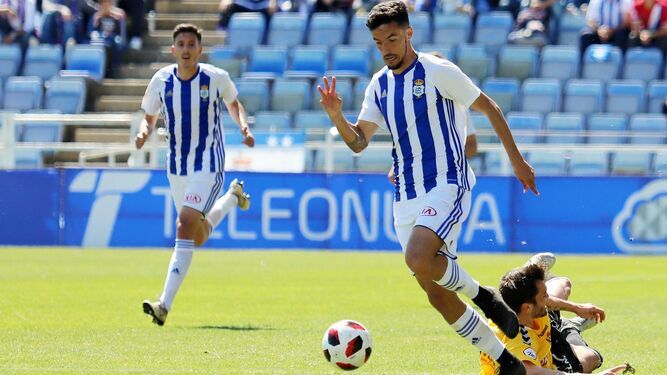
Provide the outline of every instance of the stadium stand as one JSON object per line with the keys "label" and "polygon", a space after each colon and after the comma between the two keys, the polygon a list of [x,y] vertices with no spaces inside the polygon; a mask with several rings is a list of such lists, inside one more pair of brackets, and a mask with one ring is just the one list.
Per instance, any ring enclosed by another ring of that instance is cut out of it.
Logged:
{"label": "stadium stand", "polygon": [[267,44],[269,45],[293,47],[302,44],[304,37],[307,24],[305,15],[295,13],[288,13],[280,12],[273,16],[269,25],[269,29],[267,39]]}
{"label": "stadium stand", "polygon": [[598,133],[605,133],[605,135],[598,135],[589,137],[587,141],[590,144],[622,144],[626,142],[627,122],[627,118],[624,114],[604,113],[591,114],[588,120],[588,128],[593,134]]}
{"label": "stadium stand", "polygon": [[[433,18],[433,43],[438,45],[453,46],[463,43],[467,43],[470,39],[472,27],[472,21],[469,16],[461,14],[435,14]],[[423,48],[424,52],[429,49]]]}
{"label": "stadium stand", "polygon": [[542,49],[540,61],[540,78],[554,78],[563,81],[578,77],[580,64],[580,56],[579,49],[575,46],[558,46],[548,45]]}
{"label": "stadium stand", "polygon": [[310,86],[308,81],[304,80],[278,80],[274,83],[270,102],[270,106],[273,111],[286,111],[293,114],[298,111],[308,108],[311,99],[310,94]]}
{"label": "stadium stand", "polygon": [[595,80],[586,80],[572,79],[567,82],[565,86],[563,109],[566,112],[577,112],[587,114],[603,111],[605,100],[603,88],[603,84],[599,81]]}
{"label": "stadium stand", "polygon": [[543,79],[529,78],[524,81],[521,90],[521,101],[520,110],[528,112],[538,112],[543,114],[551,112],[556,112],[560,111],[562,90],[560,82],[556,79]]}
{"label": "stadium stand", "polygon": [[58,45],[46,45],[43,44],[39,45],[31,46],[27,49],[22,73],[26,76],[39,76],[43,81],[47,81],[58,74],[62,67],[63,63],[63,53],[62,48]]}
{"label": "stadium stand", "polygon": [[42,81],[39,77],[29,76],[27,77],[19,76],[8,77],[4,87],[5,91],[4,96],[4,109],[15,110],[22,112],[35,109],[41,109],[43,96]]}
{"label": "stadium stand", "polygon": [[345,16],[341,14],[331,13],[315,13],[311,19],[307,36],[307,44],[321,44],[330,47],[343,44],[345,40],[346,20]]}
{"label": "stadium stand", "polygon": [[10,45],[0,45],[0,78],[5,79],[18,74],[22,59],[20,47],[15,44]]}

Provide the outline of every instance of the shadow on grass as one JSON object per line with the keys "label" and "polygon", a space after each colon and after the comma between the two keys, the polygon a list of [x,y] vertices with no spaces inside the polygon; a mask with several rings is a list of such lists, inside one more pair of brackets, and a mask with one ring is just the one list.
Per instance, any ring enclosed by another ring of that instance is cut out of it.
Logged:
{"label": "shadow on grass", "polygon": [[223,330],[236,331],[249,331],[270,330],[274,330],[274,328],[268,327],[264,327],[248,325],[241,326],[237,325],[206,325],[202,326],[194,327],[197,329]]}

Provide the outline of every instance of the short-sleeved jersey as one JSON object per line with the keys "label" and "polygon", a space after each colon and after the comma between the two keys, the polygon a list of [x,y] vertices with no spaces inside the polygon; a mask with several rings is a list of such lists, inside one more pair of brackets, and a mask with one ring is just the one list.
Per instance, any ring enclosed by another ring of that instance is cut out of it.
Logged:
{"label": "short-sleeved jersey", "polygon": [[413,64],[400,74],[395,74],[386,67],[375,74],[366,90],[359,119],[374,123],[390,132],[393,143],[392,153],[394,173],[396,177],[395,200],[411,199],[425,194],[438,184],[453,184],[469,191],[474,185],[475,177],[466,160],[464,151],[468,116],[468,107],[480,96],[480,91],[458,67],[449,61],[427,54],[419,53]]}
{"label": "short-sleeved jersey", "polygon": [[[513,339],[508,338],[492,321],[488,322],[494,333],[512,354],[522,361],[528,361],[541,368],[556,369],[553,363],[551,349],[551,328],[549,315],[544,316],[534,320],[534,328],[521,325],[519,330],[519,334]],[[480,353],[480,362],[482,367],[480,375],[491,375],[498,374],[499,370],[498,364],[490,357],[484,353]]]}
{"label": "short-sleeved jersey", "polygon": [[224,135],[220,117],[222,102],[231,103],[237,98],[237,91],[227,72],[208,64],[198,64],[197,73],[188,81],[178,79],[176,64],[160,69],[150,81],[142,101],[142,108],[148,115],[156,115],[161,112],[169,137],[169,151],[167,163],[168,172],[172,174],[187,175],[197,171],[210,172],[223,172],[225,159],[224,144]]}

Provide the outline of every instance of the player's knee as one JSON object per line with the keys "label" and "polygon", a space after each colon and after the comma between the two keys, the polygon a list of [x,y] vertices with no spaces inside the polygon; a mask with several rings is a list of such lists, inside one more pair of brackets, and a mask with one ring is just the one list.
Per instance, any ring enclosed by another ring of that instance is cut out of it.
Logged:
{"label": "player's knee", "polygon": [[426,275],[430,273],[430,262],[424,257],[422,253],[415,249],[408,246],[405,253],[405,261],[410,270],[417,275]]}

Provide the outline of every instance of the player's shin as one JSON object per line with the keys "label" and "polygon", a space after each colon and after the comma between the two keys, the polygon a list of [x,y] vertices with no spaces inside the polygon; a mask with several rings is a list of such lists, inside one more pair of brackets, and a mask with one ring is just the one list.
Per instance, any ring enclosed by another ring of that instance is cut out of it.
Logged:
{"label": "player's shin", "polygon": [[169,311],[171,308],[174,299],[188,271],[192,259],[194,248],[194,241],[192,240],[176,239],[175,248],[170,261],[168,272],[163,291],[160,300],[165,308]]}
{"label": "player's shin", "polygon": [[457,293],[461,293],[472,299],[477,296],[479,289],[479,283],[468,274],[463,268],[459,266],[455,260],[443,256],[442,258],[446,260],[444,274],[440,280],[433,280],[439,285],[447,289]]}
{"label": "player's shin", "polygon": [[470,306],[466,304],[466,309],[462,316],[455,322],[451,326],[460,336],[486,354],[496,360],[500,357],[504,350],[504,346],[495,335],[484,319]]}

